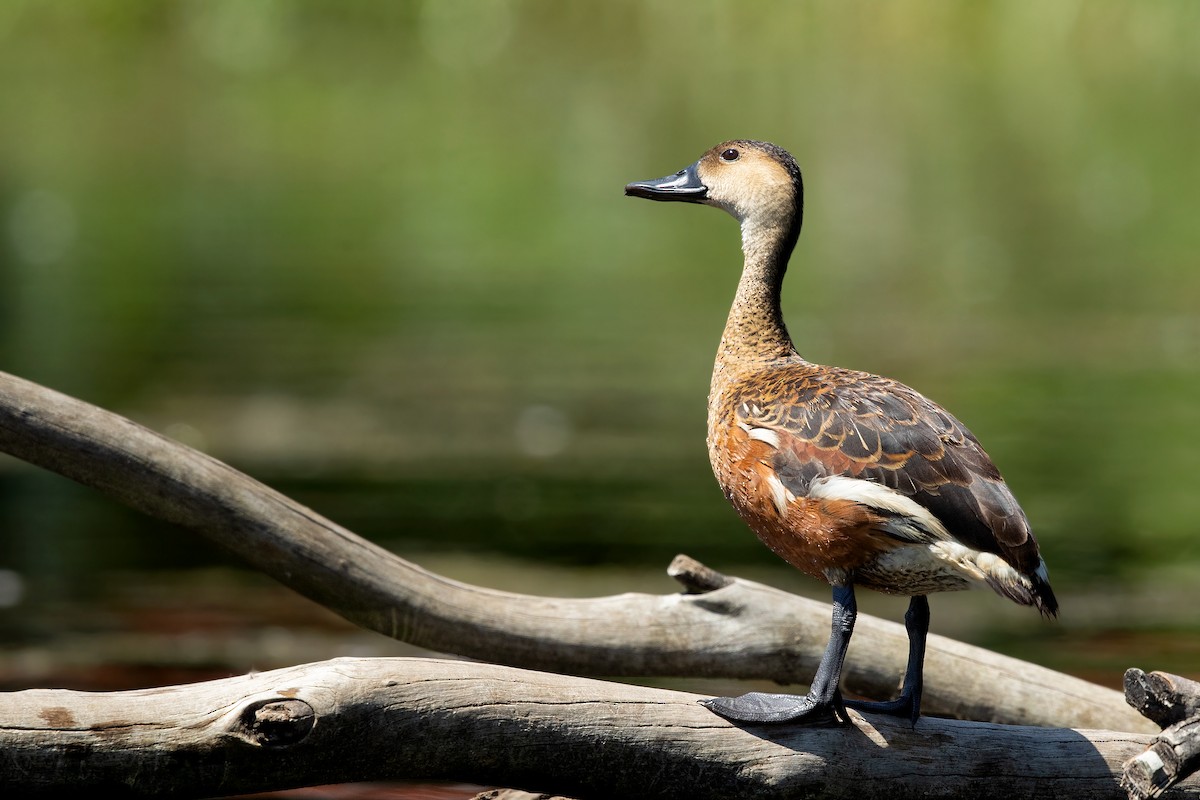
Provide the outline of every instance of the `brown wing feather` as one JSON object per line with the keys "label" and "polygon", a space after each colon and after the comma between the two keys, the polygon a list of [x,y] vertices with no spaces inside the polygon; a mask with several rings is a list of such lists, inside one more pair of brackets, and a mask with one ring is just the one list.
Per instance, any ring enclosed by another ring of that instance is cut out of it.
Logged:
{"label": "brown wing feather", "polygon": [[812,481],[821,476],[841,474],[878,482],[910,497],[931,511],[955,537],[972,548],[999,554],[1020,571],[1031,575],[1040,563],[1036,541],[1025,515],[985,451],[967,428],[942,408],[902,383],[866,373],[805,365],[777,371],[773,377],[734,390],[739,419],[750,426],[774,430],[780,439],[772,465],[781,482],[798,497],[806,494]]}

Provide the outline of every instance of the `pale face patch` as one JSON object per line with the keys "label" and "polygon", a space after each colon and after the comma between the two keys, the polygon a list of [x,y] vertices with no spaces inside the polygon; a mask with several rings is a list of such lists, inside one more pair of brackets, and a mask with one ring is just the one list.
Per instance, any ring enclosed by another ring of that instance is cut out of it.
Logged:
{"label": "pale face patch", "polygon": [[[729,142],[712,149],[697,163],[699,177],[708,189],[706,203],[723,209],[743,223],[750,222],[764,227],[785,226],[796,214],[796,198],[792,178],[785,168],[769,155],[754,148]],[[730,162],[721,159],[719,153],[732,146],[739,148],[741,155],[737,160]]]}

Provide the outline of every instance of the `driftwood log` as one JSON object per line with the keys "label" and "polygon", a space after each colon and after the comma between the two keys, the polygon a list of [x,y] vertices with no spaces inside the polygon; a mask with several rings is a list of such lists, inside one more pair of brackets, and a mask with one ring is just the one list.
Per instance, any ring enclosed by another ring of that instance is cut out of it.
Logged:
{"label": "driftwood log", "polygon": [[[197,685],[101,695],[45,689],[0,696],[0,765],[0,789],[42,790],[48,780],[110,785],[145,795],[199,796],[318,782],[406,777],[443,777],[591,796],[994,796],[1034,796],[1121,797],[1121,765],[1149,746],[1155,726],[1128,707],[1119,692],[933,635],[926,660],[925,711],[976,721],[921,720],[916,728],[858,716],[850,728],[736,729],[694,704],[695,696],[481,664],[433,660],[343,660]],[[0,450],[95,488],[143,513],[197,531],[299,592],[361,626],[431,650],[535,670],[607,676],[710,676],[806,684],[828,637],[829,607],[748,581],[726,577],[681,556],[670,569],[685,591],[663,596],[633,594],[587,599],[533,597],[470,586],[421,570],[224,464],[110,412],[0,372]],[[847,690],[869,697],[891,697],[903,668],[907,642],[902,626],[862,615],[844,677]],[[1200,797],[1200,788],[1188,780],[1170,793]],[[170,769],[192,778],[176,792]],[[57,763],[52,780],[41,770]]]}
{"label": "driftwood log", "polygon": [[[889,798],[1124,798],[1116,777],[1123,763],[1148,744],[1150,735],[986,724],[923,717],[916,725],[885,717],[853,715],[852,726],[735,727],[697,704],[695,695],[476,663],[399,658],[395,659],[340,659],[187,686],[100,694],[36,690],[0,695],[2,788],[20,787],[20,796],[63,793],[85,778],[90,786],[133,795],[200,797],[360,779],[444,778],[588,798]],[[1200,786],[1192,784],[1176,796],[1199,797]]]}

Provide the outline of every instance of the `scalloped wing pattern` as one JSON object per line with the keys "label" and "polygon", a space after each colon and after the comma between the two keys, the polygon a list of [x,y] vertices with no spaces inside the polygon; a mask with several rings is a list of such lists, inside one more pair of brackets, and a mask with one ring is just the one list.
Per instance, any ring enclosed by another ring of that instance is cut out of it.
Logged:
{"label": "scalloped wing pattern", "polygon": [[754,381],[732,386],[725,396],[739,426],[751,436],[772,445],[769,466],[784,488],[797,497],[807,496],[813,481],[823,476],[844,475],[876,482],[912,499],[930,511],[954,537],[971,548],[1000,555],[1021,573],[1033,575],[1042,563],[1027,518],[977,439],[952,415],[911,388],[890,379],[856,371],[802,364],[755,374]]}

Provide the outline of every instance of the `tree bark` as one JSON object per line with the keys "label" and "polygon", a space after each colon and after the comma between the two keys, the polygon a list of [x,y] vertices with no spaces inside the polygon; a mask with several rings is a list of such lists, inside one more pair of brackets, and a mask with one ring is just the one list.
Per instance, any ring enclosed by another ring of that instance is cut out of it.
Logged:
{"label": "tree bark", "polygon": [[[695,695],[483,664],[422,658],[339,659],[187,686],[98,694],[60,690],[32,690],[0,695],[0,795],[45,797],[85,785],[135,796],[203,797],[355,780],[448,779],[584,798],[888,798],[1125,798],[1117,778],[1122,763],[1146,747],[1151,736],[1117,732],[1008,726],[922,717],[913,729],[907,721],[852,713],[852,725],[836,726],[737,727],[698,706]],[[1200,797],[1200,784],[1192,778],[1172,788],[1171,797]]]}
{"label": "tree bark", "polygon": [[1130,705],[1140,713],[1164,728],[1200,714],[1200,683],[1180,676],[1159,672],[1146,673],[1139,669],[1128,669],[1124,677],[1126,698]]}
{"label": "tree bark", "polygon": [[[763,679],[789,685],[809,682],[829,634],[830,606],[747,581],[723,576],[688,559],[677,559],[671,570],[687,591],[663,596],[632,594],[586,599],[536,597],[471,586],[429,572],[377,546],[221,462],[175,442],[122,417],[0,371],[0,450],[75,480],[151,516],[192,529],[243,558],[249,564],[358,625],[430,650],[535,669],[606,676],[673,676]],[[931,634],[926,657],[924,708],[929,713],[1016,724],[1150,731],[1155,727],[1128,708],[1119,692]],[[861,614],[843,678],[848,691],[875,699],[893,696],[904,669],[908,641],[901,625]]]}
{"label": "tree bark", "polygon": [[1130,705],[1165,728],[1150,743],[1146,750],[1128,761],[1123,768],[1122,784],[1134,800],[1160,797],[1167,789],[1196,772],[1200,765],[1200,683],[1179,676],[1158,672],[1148,674],[1138,669],[1129,669],[1125,676],[1126,694]]}

